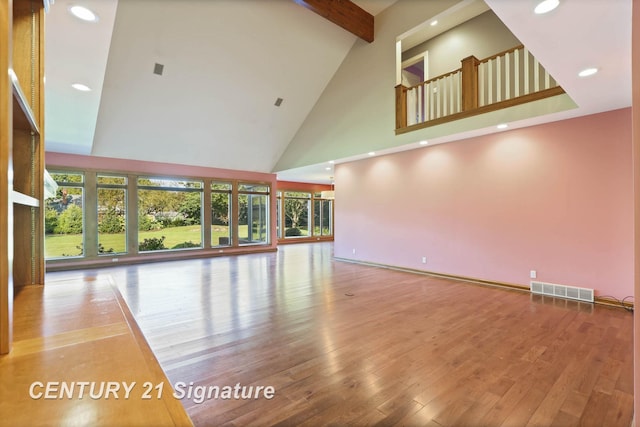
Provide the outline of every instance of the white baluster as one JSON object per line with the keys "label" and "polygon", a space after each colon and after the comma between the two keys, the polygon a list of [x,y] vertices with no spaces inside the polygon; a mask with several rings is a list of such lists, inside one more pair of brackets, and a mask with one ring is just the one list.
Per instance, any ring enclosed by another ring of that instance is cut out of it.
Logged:
{"label": "white baluster", "polygon": [[505,54],[505,99],[510,99],[510,74],[511,76],[510,57],[511,57],[510,53],[506,53],[508,54]]}
{"label": "white baluster", "polygon": [[478,67],[478,73],[479,89],[478,87],[479,95],[479,106],[484,106],[485,104],[485,63],[480,63]]}
{"label": "white baluster", "polygon": [[496,59],[496,102],[498,102],[502,100],[501,96],[502,88],[502,76],[501,78],[502,73],[501,62],[502,64],[501,58],[499,55]]}
{"label": "white baluster", "polygon": [[550,76],[547,70],[545,68],[544,70],[544,89],[548,89],[551,87],[550,82]]}
{"label": "white baluster", "polygon": [[514,79],[515,77],[514,84],[514,97],[518,97],[520,93],[520,49],[519,49],[514,52]]}
{"label": "white baluster", "polygon": [[524,52],[524,95],[528,94],[529,92],[529,52],[525,47]]}
{"label": "white baluster", "polygon": [[489,105],[493,103],[493,60],[491,60],[487,62],[488,68],[488,99],[487,104]]}
{"label": "white baluster", "polygon": [[539,77],[540,65],[537,59],[538,58],[534,58],[534,92],[538,92],[540,90],[539,87]]}

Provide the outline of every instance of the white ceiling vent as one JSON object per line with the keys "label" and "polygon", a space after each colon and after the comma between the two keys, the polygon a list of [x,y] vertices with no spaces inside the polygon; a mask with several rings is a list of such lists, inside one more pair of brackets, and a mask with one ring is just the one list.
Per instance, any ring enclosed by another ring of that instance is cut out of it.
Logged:
{"label": "white ceiling vent", "polygon": [[161,76],[163,73],[164,66],[163,64],[155,63],[153,73]]}

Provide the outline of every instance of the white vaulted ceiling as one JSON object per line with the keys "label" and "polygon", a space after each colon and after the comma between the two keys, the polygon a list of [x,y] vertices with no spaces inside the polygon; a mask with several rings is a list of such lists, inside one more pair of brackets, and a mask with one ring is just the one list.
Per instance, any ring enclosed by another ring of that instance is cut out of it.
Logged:
{"label": "white vaulted ceiling", "polygon": [[[264,172],[272,171],[356,41],[356,36],[289,0],[57,0],[47,18],[46,63],[46,150]],[[566,0],[542,28],[531,12],[534,0],[485,0],[490,7],[563,86],[579,106],[571,116],[630,106],[630,0]],[[68,13],[69,6],[82,3],[96,11],[100,20],[96,23],[79,22]],[[397,0],[360,0],[356,3],[375,16]],[[596,63],[602,68],[597,80],[579,80],[576,75],[578,68]],[[90,92],[77,92],[69,86],[80,81],[94,89]],[[165,65],[162,77],[153,73],[156,62]],[[320,179],[306,178],[304,169],[296,179],[315,181]],[[280,108],[273,105],[277,98],[284,99]],[[323,161],[334,156],[325,153]],[[532,124],[546,119],[538,117]]]}

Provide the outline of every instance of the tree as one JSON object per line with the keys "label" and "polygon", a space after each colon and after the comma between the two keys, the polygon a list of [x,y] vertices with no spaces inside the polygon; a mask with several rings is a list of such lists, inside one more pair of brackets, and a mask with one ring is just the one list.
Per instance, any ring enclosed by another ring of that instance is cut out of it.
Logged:
{"label": "tree", "polygon": [[291,228],[298,228],[302,220],[307,219],[308,215],[308,200],[304,199],[289,198],[285,198],[284,205],[284,209],[285,217],[291,224]]}
{"label": "tree", "polygon": [[188,220],[188,223],[193,224],[201,224],[201,212],[202,198],[200,192],[194,192],[192,193],[188,193],[186,194],[182,203],[177,210]]}
{"label": "tree", "polygon": [[213,192],[211,195],[212,223],[218,225],[229,225],[229,193],[217,193]]}

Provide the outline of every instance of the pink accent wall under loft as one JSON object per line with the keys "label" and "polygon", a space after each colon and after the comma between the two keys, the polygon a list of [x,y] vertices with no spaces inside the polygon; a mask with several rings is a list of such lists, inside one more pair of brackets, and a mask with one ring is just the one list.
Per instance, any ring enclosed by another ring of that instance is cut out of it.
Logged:
{"label": "pink accent wall under loft", "polygon": [[620,298],[633,294],[633,190],[631,152],[631,108],[520,129],[348,163],[336,165],[335,257],[528,286],[530,270],[537,270],[537,280],[573,286],[594,288],[599,296],[609,295]]}
{"label": "pink accent wall under loft", "polygon": [[[236,180],[248,182],[270,183],[272,190],[270,218],[275,218],[276,212],[276,202],[277,178],[275,174],[196,166],[113,158],[59,153],[53,152],[46,152],[45,157],[46,168],[51,169],[57,167],[76,168],[84,170],[95,170],[109,172],[127,172],[135,174],[141,174],[182,177],[190,177],[213,178],[224,180]],[[271,223],[271,246],[275,248],[277,244],[275,220]]]}

